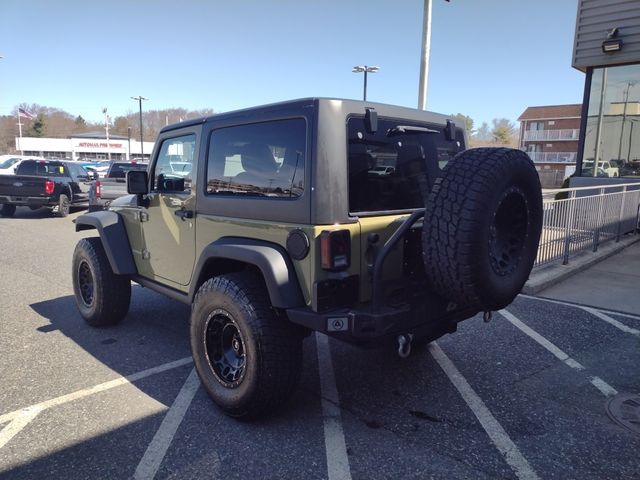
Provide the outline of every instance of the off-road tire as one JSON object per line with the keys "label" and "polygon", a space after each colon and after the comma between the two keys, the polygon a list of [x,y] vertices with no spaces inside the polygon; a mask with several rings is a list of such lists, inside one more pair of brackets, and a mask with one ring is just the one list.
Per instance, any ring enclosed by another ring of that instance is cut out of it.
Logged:
{"label": "off-road tire", "polygon": [[0,209],[0,215],[3,217],[11,217],[15,214],[16,208],[16,206],[11,204],[2,204],[2,206]]}
{"label": "off-road tire", "polygon": [[74,251],[72,265],[72,280],[76,303],[81,315],[87,323],[95,327],[106,327],[115,325],[121,322],[127,314],[129,308],[131,295],[131,283],[129,277],[115,274],[112,269],[105,252],[100,238],[96,237],[82,239],[78,242]]}
{"label": "off-road tire", "polygon": [[542,225],[542,201],[539,177],[532,162],[523,151],[504,148],[479,148],[461,152],[446,165],[428,197],[423,230],[423,253],[426,272],[431,286],[442,296],[460,305],[472,307],[480,311],[498,310],[511,303],[527,281],[536,257]]}
{"label": "off-road tire", "polygon": [[[264,281],[258,274],[243,272],[219,276],[208,280],[199,288],[192,306],[190,334],[192,352],[196,369],[206,390],[216,404],[228,415],[239,418],[251,419],[270,415],[282,407],[295,389],[300,377],[302,361],[302,337],[298,329],[284,318],[278,316],[271,305]],[[227,364],[243,366],[225,370]],[[220,350],[228,352],[231,357],[219,354]],[[228,357],[237,363],[225,363]],[[227,348],[225,339],[230,339],[230,344]]]}
{"label": "off-road tire", "polygon": [[70,209],[70,201],[66,194],[60,194],[59,198],[57,215],[60,217],[66,217],[69,215]]}

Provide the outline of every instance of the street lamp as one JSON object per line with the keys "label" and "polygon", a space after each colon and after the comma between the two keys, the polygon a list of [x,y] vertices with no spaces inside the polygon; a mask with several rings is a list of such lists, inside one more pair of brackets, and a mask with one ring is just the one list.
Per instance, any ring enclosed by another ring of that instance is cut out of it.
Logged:
{"label": "street lamp", "polygon": [[380,68],[376,66],[369,66],[365,65],[363,66],[354,66],[352,72],[355,73],[364,73],[364,83],[363,100],[366,101],[367,97],[367,73],[376,73]]}
{"label": "street lamp", "polygon": [[142,101],[145,100],[149,100],[148,98],[138,95],[140,96],[135,97],[131,97],[131,99],[136,100],[139,102],[139,110],[140,132],[141,154],[141,158],[144,159],[143,144],[143,132],[142,111]]}
{"label": "street lamp", "polygon": [[109,117],[107,113],[107,109],[105,106],[102,111],[105,117],[105,123],[106,139],[107,147],[108,161],[111,162],[111,155],[109,141]]}

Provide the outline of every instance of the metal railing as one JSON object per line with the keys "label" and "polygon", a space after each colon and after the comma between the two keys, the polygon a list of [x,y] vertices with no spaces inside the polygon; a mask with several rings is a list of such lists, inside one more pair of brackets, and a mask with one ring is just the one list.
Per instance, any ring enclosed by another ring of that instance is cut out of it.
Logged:
{"label": "metal railing", "polygon": [[640,194],[640,183],[626,183],[626,184],[546,190],[543,202],[543,229],[539,245],[535,266],[538,266],[562,259],[563,264],[567,264],[570,257],[581,251],[588,250],[596,251],[601,243],[608,241],[619,241],[623,234],[636,232],[639,226]]}
{"label": "metal railing", "polygon": [[533,162],[540,163],[576,163],[576,152],[526,152],[532,160]]}
{"label": "metal railing", "polygon": [[526,141],[533,141],[562,140],[578,140],[580,129],[551,129],[549,130],[525,130],[523,139]]}

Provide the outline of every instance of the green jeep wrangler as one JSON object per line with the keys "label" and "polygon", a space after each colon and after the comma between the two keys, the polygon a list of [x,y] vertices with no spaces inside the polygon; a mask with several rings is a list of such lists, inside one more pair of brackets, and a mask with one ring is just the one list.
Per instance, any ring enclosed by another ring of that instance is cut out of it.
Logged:
{"label": "green jeep wrangler", "polygon": [[522,151],[500,148],[465,149],[465,133],[444,115],[400,107],[359,101],[309,98],[221,114],[164,127],[159,135],[148,171],[127,172],[127,195],[112,202],[109,210],[78,216],[75,230],[97,229],[99,236],[81,240],[74,251],[72,273],[76,302],[84,320],[96,327],[115,325],[127,315],[133,282],[192,306],[190,336],[193,358],[201,381],[216,404],[227,414],[238,417],[255,417],[270,413],[291,395],[301,375],[303,337],[314,331],[357,345],[395,345],[402,357],[409,354],[412,342],[427,342],[456,330],[457,323],[482,311],[488,314],[509,304],[524,286],[535,260],[542,222],[542,204],[539,178],[531,161]]}

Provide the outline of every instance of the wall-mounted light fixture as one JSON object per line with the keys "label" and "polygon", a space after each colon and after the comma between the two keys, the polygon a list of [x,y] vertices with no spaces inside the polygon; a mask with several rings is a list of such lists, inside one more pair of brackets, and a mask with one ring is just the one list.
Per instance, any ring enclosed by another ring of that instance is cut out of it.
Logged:
{"label": "wall-mounted light fixture", "polygon": [[622,39],[618,38],[619,29],[616,27],[607,33],[607,38],[602,44],[602,51],[605,53],[610,53],[617,52],[621,50],[623,45]]}

